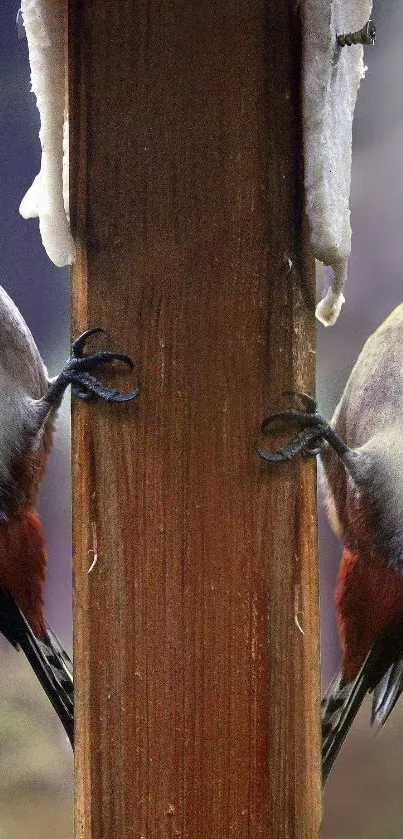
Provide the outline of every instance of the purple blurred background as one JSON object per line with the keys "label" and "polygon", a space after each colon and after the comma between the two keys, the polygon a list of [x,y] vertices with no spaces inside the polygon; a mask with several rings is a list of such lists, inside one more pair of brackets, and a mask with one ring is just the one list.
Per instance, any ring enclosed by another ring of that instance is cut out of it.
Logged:
{"label": "purple blurred background", "polygon": [[[19,216],[18,208],[21,200],[39,169],[40,151],[38,136],[39,118],[34,97],[30,91],[29,70],[26,38],[18,39],[16,19],[20,3],[16,0],[2,0],[0,7],[0,247],[1,254],[0,283],[13,299],[27,321],[50,373],[58,373],[69,355],[69,271],[52,265],[40,243],[37,220],[26,221]],[[54,450],[41,496],[40,507],[49,555],[49,572],[46,609],[48,620],[67,645],[71,644],[71,516],[69,432],[69,409],[67,398],[60,413]]]}
{"label": "purple blurred background", "polygon": [[[34,98],[30,91],[29,70],[26,39],[18,39],[16,21],[19,0],[1,0],[0,8],[0,281],[20,309],[33,334],[50,374],[59,372],[69,355],[69,272],[52,266],[41,245],[37,220],[23,221],[18,212],[20,201],[40,168],[40,151],[38,135],[39,119]],[[15,652],[5,641],[0,646],[0,839],[70,839],[73,835],[73,761],[70,747],[48,701],[31,673],[24,656]],[[40,509],[49,557],[45,612],[49,621],[67,648],[71,650],[71,528],[70,437],[69,401],[66,397],[59,415],[54,448],[41,495]]]}
{"label": "purple blurred background", "polygon": [[[398,0],[376,0],[373,13],[378,32],[377,45],[365,48],[365,61],[369,68],[359,94],[355,121],[351,204],[353,237],[345,304],[337,324],[332,328],[325,329],[318,324],[317,335],[318,383],[317,392],[320,409],[329,419],[340,397],[351,369],[367,337],[402,299],[403,252],[403,4]],[[400,839],[403,834],[403,704],[400,700],[387,725],[376,738],[369,724],[369,702],[365,705],[336,763],[325,790],[322,839]],[[322,623],[321,654],[323,687],[327,685],[339,662],[339,650],[334,617],[333,592],[341,552],[337,539],[332,536],[320,505],[321,619]]]}
{"label": "purple blurred background", "polygon": [[[377,45],[364,53],[370,70],[359,94],[355,128],[352,197],[353,247],[344,309],[336,326],[328,329],[318,326],[318,400],[321,411],[330,418],[354,362],[366,338],[402,299],[403,251],[403,4],[398,0],[377,0],[374,11],[378,32]],[[37,221],[24,221],[18,214],[18,204],[39,168],[38,113],[30,90],[26,40],[18,40],[16,22],[19,0],[2,0],[0,7],[0,147],[1,203],[0,226],[1,258],[0,280],[25,316],[51,374],[58,372],[69,353],[69,272],[53,267],[40,244]],[[401,838],[403,830],[403,805],[401,794],[403,779],[403,704],[401,700],[385,730],[375,739],[369,727],[369,707],[363,709],[329,780],[325,794],[325,813],[321,839]],[[67,645],[71,645],[71,543],[69,405],[66,399],[59,420],[56,442],[41,500],[41,510],[49,553],[49,575],[46,610],[49,621]],[[320,509],[321,608],[322,626],[322,677],[325,686],[338,665],[339,653],[333,606],[333,589],[341,551]],[[47,836],[62,836],[56,825]],[[16,656],[21,672],[26,666],[21,656]],[[72,836],[68,820],[64,835]],[[55,741],[61,736],[57,728],[53,729]]]}

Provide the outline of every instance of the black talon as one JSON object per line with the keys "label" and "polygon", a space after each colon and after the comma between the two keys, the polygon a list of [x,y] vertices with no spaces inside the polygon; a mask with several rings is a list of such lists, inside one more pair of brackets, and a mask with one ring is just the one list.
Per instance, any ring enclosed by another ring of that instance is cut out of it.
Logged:
{"label": "black talon", "polygon": [[121,403],[132,400],[139,395],[139,390],[138,386],[135,390],[126,393],[122,393],[115,388],[110,388],[102,385],[95,377],[91,376],[88,372],[82,371],[75,372],[74,370],[70,372],[66,371],[66,379],[73,387],[73,392],[84,393],[86,400],[93,395],[98,397],[107,402]]}
{"label": "black talon", "polygon": [[94,327],[86,330],[76,339],[72,342],[71,347],[71,358],[78,358],[82,356],[82,352],[86,344],[89,337],[95,334],[103,333],[105,331],[99,327]]}
{"label": "black talon", "polygon": [[[315,399],[306,393],[301,391],[290,391],[292,390],[283,392],[285,396],[290,396],[299,398],[307,412],[316,414],[317,410],[317,403]],[[316,457],[324,449],[325,441],[323,441],[314,447],[307,446],[303,448],[302,453],[310,457]]]}
{"label": "black talon", "polygon": [[[292,409],[270,413],[261,424],[261,432],[266,435],[269,425],[279,420],[291,421],[302,427],[293,440],[287,445],[273,452],[267,452],[256,445],[256,452],[265,462],[279,462],[293,459],[302,453],[308,456],[315,456],[320,453],[327,444],[331,445],[342,459],[349,452],[348,448],[319,413],[310,411],[301,411]],[[304,402],[312,407],[315,401],[305,395],[297,394],[304,397]]]}
{"label": "black talon", "polygon": [[309,427],[317,426],[319,423],[326,424],[326,423],[320,415],[316,413],[302,411],[294,409],[285,409],[287,410],[278,411],[270,413],[261,423],[261,429],[262,433],[266,433],[268,426],[278,420],[284,419],[285,420],[293,420]]}
{"label": "black talon", "polygon": [[[321,435],[318,427],[306,428],[302,428],[291,443],[278,449],[274,452],[267,452],[257,446],[256,450],[259,456],[267,462],[280,462],[294,459],[298,454],[303,453],[309,456],[313,456],[321,451],[325,443],[324,439],[318,446],[318,441]],[[298,419],[302,419],[304,416],[309,417],[316,416],[312,414],[304,414],[290,410],[291,411],[277,412],[272,414],[265,418],[260,429],[265,433],[269,424],[279,419],[296,419],[295,414],[298,414]],[[315,449],[310,447],[312,443],[317,444]],[[316,415],[320,421],[321,416]]]}
{"label": "black talon", "polygon": [[91,369],[99,364],[108,363],[115,361],[121,361],[126,364],[132,370],[134,365],[132,360],[127,355],[106,351],[99,351],[92,354],[78,356],[74,356],[71,358],[69,363],[72,369],[82,370]]}
{"label": "black talon", "polygon": [[[133,367],[133,362],[127,355],[105,351],[100,351],[87,355],[72,356],[69,363],[71,369],[80,372],[85,372],[100,364],[111,363],[114,361],[120,361],[128,366],[132,371]],[[89,401],[96,395],[105,400],[119,402],[135,398],[138,394],[138,388],[134,391],[129,392],[128,399],[126,395],[124,399],[118,398],[119,391],[115,389],[102,388],[97,391],[93,386],[91,391],[82,388],[71,381],[73,394],[78,398]],[[93,381],[93,385],[97,380],[92,377]],[[77,377],[76,382],[80,381]]]}
{"label": "black talon", "polygon": [[90,336],[105,331],[98,327],[85,330],[71,345],[71,356],[62,372],[51,384],[43,400],[45,405],[53,406],[60,400],[66,387],[71,384],[73,393],[77,398],[87,401],[97,397],[107,402],[116,403],[121,403],[133,400],[139,395],[140,391],[139,387],[122,394],[118,389],[102,385],[90,372],[99,365],[112,363],[116,361],[125,364],[132,370],[134,365],[132,359],[125,354],[103,350],[86,354],[83,351]]}
{"label": "black talon", "polygon": [[90,401],[95,396],[105,401],[117,403],[130,401],[139,395],[139,387],[124,394],[114,388],[109,388],[100,384],[95,377],[86,375],[88,371],[101,364],[108,364],[118,360],[128,366],[131,371],[134,365],[132,360],[128,355],[102,350],[87,355],[83,352],[88,339],[95,334],[104,333],[103,329],[99,327],[94,327],[86,330],[71,344],[71,358],[68,366],[79,374],[70,379],[73,394],[78,398],[84,401]]}

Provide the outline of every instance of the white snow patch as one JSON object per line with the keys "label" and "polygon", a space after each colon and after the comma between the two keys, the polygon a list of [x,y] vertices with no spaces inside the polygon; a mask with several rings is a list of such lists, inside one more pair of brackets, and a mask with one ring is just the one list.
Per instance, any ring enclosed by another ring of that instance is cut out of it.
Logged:
{"label": "white snow patch", "polygon": [[50,260],[59,267],[70,264],[74,261],[75,248],[69,225],[68,206],[68,132],[64,131],[66,89],[65,82],[65,51],[67,36],[67,0],[22,0],[21,9],[28,42],[32,90],[35,95],[40,115],[41,125],[39,134],[42,150],[41,169],[20,204],[20,213],[25,218],[39,217],[39,224],[42,241]]}
{"label": "white snow patch", "polygon": [[311,242],[316,258],[334,270],[334,278],[331,288],[317,307],[316,314],[319,320],[326,325],[334,324],[344,301],[342,292],[346,277],[351,244],[350,210],[349,205],[351,174],[352,124],[358,88],[364,75],[363,49],[361,45],[338,47],[336,35],[357,31],[368,22],[372,9],[372,0],[305,0],[301,6],[303,17],[303,116],[306,206],[311,232]]}

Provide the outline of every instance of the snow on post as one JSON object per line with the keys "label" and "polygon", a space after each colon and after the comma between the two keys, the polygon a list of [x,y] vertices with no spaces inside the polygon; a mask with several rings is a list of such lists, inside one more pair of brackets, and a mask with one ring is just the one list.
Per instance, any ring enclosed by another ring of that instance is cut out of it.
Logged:
{"label": "snow on post", "polygon": [[325,326],[333,324],[337,318],[344,300],[342,291],[347,275],[348,260],[351,248],[351,235],[349,202],[351,173],[352,124],[358,88],[364,75],[363,50],[361,45],[339,46],[336,35],[359,31],[369,20],[372,9],[372,0],[304,0],[301,6],[303,14],[303,116],[306,206],[311,232],[311,241],[316,258],[334,270],[333,282],[325,297],[317,306],[316,315]]}
{"label": "snow on post", "polygon": [[[35,95],[40,115],[41,126],[39,135],[42,149],[41,168],[32,185],[21,202],[20,213],[25,218],[39,217],[39,224],[42,241],[50,260],[59,267],[72,263],[74,259],[74,245],[69,226],[67,183],[68,160],[67,145],[67,131],[64,136],[65,155],[63,160],[63,139],[65,111],[65,49],[67,37],[67,0],[21,0],[21,10],[28,43],[32,90]],[[65,191],[63,195],[63,180],[65,184]]]}

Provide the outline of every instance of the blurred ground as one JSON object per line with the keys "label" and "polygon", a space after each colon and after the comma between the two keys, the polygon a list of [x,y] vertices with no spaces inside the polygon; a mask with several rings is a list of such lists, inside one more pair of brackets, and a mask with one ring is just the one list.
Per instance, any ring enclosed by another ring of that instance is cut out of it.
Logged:
{"label": "blurred ground", "polygon": [[37,680],[29,668],[22,666],[23,658],[2,644],[0,648],[1,662],[0,705],[0,839],[71,839],[73,832],[72,792],[73,788],[73,760],[71,748],[47,698],[38,689]]}

